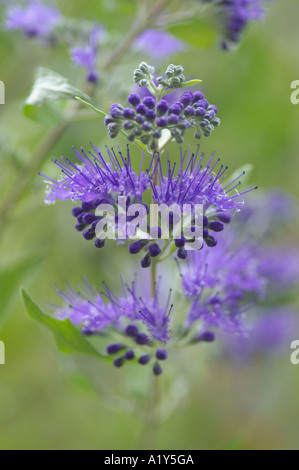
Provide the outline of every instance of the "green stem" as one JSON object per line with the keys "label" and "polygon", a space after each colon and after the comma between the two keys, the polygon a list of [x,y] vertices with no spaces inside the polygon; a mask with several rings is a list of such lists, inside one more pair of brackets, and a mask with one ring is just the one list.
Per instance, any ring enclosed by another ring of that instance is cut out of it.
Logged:
{"label": "green stem", "polygon": [[138,450],[154,450],[156,442],[158,431],[160,424],[160,415],[159,411],[160,397],[160,377],[153,376],[150,383],[150,388],[148,400],[144,415],[143,427],[140,435],[139,440],[137,447]]}

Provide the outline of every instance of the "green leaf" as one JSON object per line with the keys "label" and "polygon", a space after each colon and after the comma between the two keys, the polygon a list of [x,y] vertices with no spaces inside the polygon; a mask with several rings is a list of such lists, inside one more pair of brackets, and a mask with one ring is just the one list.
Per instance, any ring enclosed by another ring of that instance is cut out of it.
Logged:
{"label": "green leaf", "polygon": [[24,113],[26,117],[36,122],[42,123],[50,126],[55,125],[59,123],[63,120],[63,113],[48,104],[46,104],[39,106],[29,104],[25,104],[24,109]]}
{"label": "green leaf", "polygon": [[25,307],[30,317],[34,320],[47,327],[54,334],[60,350],[64,353],[69,354],[79,354],[92,356],[108,360],[109,358],[99,353],[84,337],[80,332],[72,323],[69,319],[62,321],[43,313],[37,305],[31,298],[23,288],[21,292]]}
{"label": "green leaf", "polygon": [[87,100],[91,99],[86,94],[69,83],[68,79],[46,68],[39,68],[36,77],[32,90],[24,105],[24,114],[31,119],[49,125],[55,124],[59,122],[63,119],[63,114],[61,109],[53,106],[53,102],[60,100],[74,99],[77,97]]}
{"label": "green leaf", "polygon": [[214,42],[216,38],[216,31],[212,26],[205,22],[201,20],[197,20],[188,22],[177,25],[170,26],[168,29],[171,34],[180,39],[196,47],[206,47],[211,46]]}

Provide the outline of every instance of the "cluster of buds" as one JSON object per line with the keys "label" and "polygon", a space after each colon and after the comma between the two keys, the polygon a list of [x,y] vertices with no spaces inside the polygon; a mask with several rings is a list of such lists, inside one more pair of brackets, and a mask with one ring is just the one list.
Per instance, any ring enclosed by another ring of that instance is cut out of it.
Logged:
{"label": "cluster of buds", "polygon": [[128,98],[129,106],[125,107],[120,104],[112,104],[110,114],[105,118],[105,123],[108,128],[108,133],[111,138],[116,138],[121,131],[125,132],[129,141],[139,140],[152,151],[159,149],[158,143],[164,131],[168,131],[173,139],[181,145],[184,141],[184,135],[187,129],[193,128],[195,131],[194,135],[196,139],[210,136],[214,129],[220,125],[220,120],[217,116],[218,112],[217,107],[209,103],[202,92],[186,92],[176,99],[167,95],[173,90],[184,87],[193,82],[186,82],[183,74],[184,70],[181,66],[170,65],[163,76],[154,79],[154,68],[143,62],[134,73],[134,80],[141,87],[147,87],[151,94],[143,99],[136,93],[130,94]]}

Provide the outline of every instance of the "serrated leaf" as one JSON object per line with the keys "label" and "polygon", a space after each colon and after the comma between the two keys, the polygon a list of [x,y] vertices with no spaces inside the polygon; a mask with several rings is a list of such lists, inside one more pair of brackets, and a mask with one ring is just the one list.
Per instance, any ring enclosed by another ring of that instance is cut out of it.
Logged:
{"label": "serrated leaf", "polygon": [[69,83],[68,79],[57,73],[45,68],[39,68],[36,77],[32,90],[24,105],[24,114],[30,119],[50,125],[59,122],[63,119],[63,114],[61,110],[57,108],[54,108],[52,103],[58,100],[63,100],[74,99],[78,97],[85,100],[91,99],[86,94]]}
{"label": "serrated leaf", "polygon": [[216,31],[212,26],[205,22],[201,20],[196,20],[191,22],[170,26],[168,29],[171,34],[180,39],[196,47],[206,47],[210,46],[214,43],[216,36]]}
{"label": "serrated leaf", "polygon": [[87,355],[108,360],[111,359],[99,353],[84,337],[80,332],[72,323],[69,319],[61,321],[42,312],[38,306],[31,298],[23,288],[21,292],[25,307],[29,315],[32,319],[45,326],[55,335],[55,338],[59,345],[59,349],[66,354],[74,354]]}

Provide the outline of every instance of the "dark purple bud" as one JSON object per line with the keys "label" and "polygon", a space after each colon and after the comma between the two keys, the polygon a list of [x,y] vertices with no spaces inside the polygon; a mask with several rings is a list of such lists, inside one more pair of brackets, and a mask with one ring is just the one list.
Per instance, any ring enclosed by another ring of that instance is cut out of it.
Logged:
{"label": "dark purple bud", "polygon": [[207,227],[209,225],[209,221],[207,217],[205,216],[203,216],[203,227]]}
{"label": "dark purple bud", "polygon": [[146,118],[151,121],[154,121],[156,118],[156,113],[153,109],[149,109],[146,113]]}
{"label": "dark purple bud", "polygon": [[161,250],[158,244],[154,244],[152,245],[151,245],[149,249],[151,257],[154,258],[160,255],[161,254]]}
{"label": "dark purple bud", "polygon": [[158,360],[162,360],[162,361],[167,359],[168,357],[167,351],[163,349],[158,349],[156,352],[156,357]]}
{"label": "dark purple bud", "polygon": [[144,345],[148,344],[149,340],[148,336],[145,334],[141,334],[143,333],[139,334],[138,334],[136,338],[136,344],[140,345]]}
{"label": "dark purple bud", "polygon": [[32,27],[30,28],[25,31],[25,35],[29,38],[33,38],[37,36],[38,36],[39,32],[38,32],[37,28]]}
{"label": "dark purple bud", "polygon": [[139,105],[141,101],[140,97],[136,94],[131,94],[130,96],[129,94],[128,100],[129,104],[130,104],[134,107],[138,106]]}
{"label": "dark purple bud", "polygon": [[147,132],[151,132],[153,127],[152,124],[151,124],[148,122],[144,122],[142,126],[143,131]]}
{"label": "dark purple bud", "polygon": [[149,108],[150,109],[154,109],[156,105],[156,99],[152,97],[147,97],[143,100],[143,104]]}
{"label": "dark purple bud", "polygon": [[94,199],[92,203],[92,209],[95,209],[100,205],[104,203],[108,202],[105,198],[99,197],[95,199]]}
{"label": "dark purple bud", "polygon": [[224,229],[224,224],[220,221],[212,221],[211,223],[210,221],[209,227],[212,231],[217,232],[222,232]]}
{"label": "dark purple bud", "polygon": [[120,105],[113,104],[110,110],[111,117],[116,119],[123,118],[123,110],[124,108]]}
{"label": "dark purple bud", "polygon": [[200,117],[204,117],[206,113],[206,111],[203,107],[199,107],[196,111],[196,116]]}
{"label": "dark purple bud", "polygon": [[108,355],[114,355],[116,354],[125,348],[125,346],[121,344],[115,343],[117,344],[110,344],[107,348],[106,350]]}
{"label": "dark purple bud", "polygon": [[161,115],[161,116],[166,114],[169,108],[168,102],[166,100],[162,100],[158,103],[157,108],[158,114]]}
{"label": "dark purple bud", "polygon": [[226,224],[229,224],[231,222],[232,218],[231,214],[228,212],[219,212],[221,213],[217,213],[216,218],[217,216],[217,219]]}
{"label": "dark purple bud", "polygon": [[200,124],[201,127],[204,128],[210,126],[210,123],[208,119],[203,119]]}
{"label": "dark purple bud", "polygon": [[142,268],[144,268],[145,269],[150,267],[151,265],[151,257],[149,252],[142,258],[141,263]]}
{"label": "dark purple bud", "polygon": [[72,209],[72,215],[77,218],[78,216],[82,214],[83,210],[83,209],[79,207],[76,207]]}
{"label": "dark purple bud", "polygon": [[157,126],[162,128],[167,126],[168,122],[168,121],[165,117],[161,117],[159,118],[158,118],[156,122]]}
{"label": "dark purple bud", "polygon": [[181,260],[186,260],[188,255],[187,251],[183,248],[180,248],[177,253],[178,258],[183,259]]}
{"label": "dark purple bud", "polygon": [[176,239],[175,241],[175,244],[177,248],[183,248],[185,246],[186,240],[184,237],[180,239]]}
{"label": "dark purple bud", "polygon": [[91,202],[83,202],[82,205],[82,210],[85,212],[87,212],[93,209],[94,208],[94,204],[93,201]]}
{"label": "dark purple bud", "polygon": [[191,104],[193,103],[193,94],[188,92],[186,93],[185,93],[181,96],[180,101],[184,106],[185,108]]}
{"label": "dark purple bud", "polygon": [[92,222],[91,226],[90,226],[92,230],[94,230],[96,233],[96,230],[99,220],[94,220],[96,221]]}
{"label": "dark purple bud", "polygon": [[75,229],[79,232],[83,232],[86,227],[86,225],[78,223],[75,225]]}
{"label": "dark purple bud", "polygon": [[209,237],[205,238],[205,241],[208,247],[212,247],[210,248],[216,247],[218,242],[217,241],[213,236],[207,236]]}
{"label": "dark purple bud", "polygon": [[151,356],[149,355],[144,355],[140,357],[138,361],[139,363],[139,364],[143,365],[147,365],[150,361],[151,360]]}
{"label": "dark purple bud", "polygon": [[87,214],[83,214],[82,220],[84,224],[89,225],[91,224],[95,221],[97,221],[97,218],[94,213],[85,213]]}
{"label": "dark purple bud", "polygon": [[135,126],[133,122],[131,121],[126,121],[123,126],[125,130],[132,130]]}
{"label": "dark purple bud", "polygon": [[209,237],[209,232],[207,228],[203,228],[203,238],[205,239]]}
{"label": "dark purple bud", "polygon": [[209,102],[206,100],[204,99],[198,102],[198,104],[199,106],[205,109],[207,109],[209,106]]}
{"label": "dark purple bud", "polygon": [[135,358],[135,354],[133,350],[128,350],[125,354],[125,359],[129,361],[134,360]]}
{"label": "dark purple bud", "polygon": [[129,250],[130,254],[136,254],[140,253],[141,249],[142,251],[143,246],[141,242],[139,241],[135,241],[137,242],[133,242],[130,246]]}
{"label": "dark purple bud", "polygon": [[210,105],[208,109],[210,110],[210,109],[214,111],[216,115],[217,115],[219,111],[218,112],[218,108],[214,105]]}
{"label": "dark purple bud", "polygon": [[138,328],[134,325],[128,325],[125,330],[125,334],[130,337],[135,337],[137,336],[139,332]]}
{"label": "dark purple bud", "polygon": [[194,93],[193,103],[195,103],[199,101],[204,99],[204,94],[202,92],[198,91]]}
{"label": "dark purple bud", "polygon": [[174,104],[170,107],[169,112],[171,114],[177,115],[177,116],[181,114],[182,110],[181,103],[176,103]]}
{"label": "dark purple bud", "polygon": [[136,111],[138,114],[145,115],[146,115],[146,113],[148,109],[145,105],[141,104],[140,104],[136,107]]}
{"label": "dark purple bud", "polygon": [[125,361],[125,357],[118,357],[120,358],[116,358],[114,361],[114,365],[116,368],[120,368],[124,365]]}
{"label": "dark purple bud", "polygon": [[185,115],[187,116],[191,116],[195,114],[195,108],[191,107],[193,106],[188,106],[185,110]]}
{"label": "dark purple bud", "polygon": [[215,333],[210,331],[206,331],[198,336],[197,340],[200,342],[205,342],[209,343],[214,342],[216,338]]}
{"label": "dark purple bud", "polygon": [[88,241],[93,240],[95,236],[95,234],[94,230],[89,230],[91,229],[84,231],[82,234],[84,238]]}
{"label": "dark purple bud", "polygon": [[95,335],[96,334],[95,331],[94,331],[90,329],[88,328],[90,327],[83,327],[81,331],[84,336],[88,336],[90,337]]}
{"label": "dark purple bud", "polygon": [[95,71],[89,71],[86,77],[86,80],[91,83],[96,84],[98,83],[99,79],[99,74]]}
{"label": "dark purple bud", "polygon": [[174,125],[178,124],[179,120],[178,116],[175,114],[171,114],[168,119],[168,124],[170,125]]}
{"label": "dark purple bud", "polygon": [[100,249],[104,247],[106,242],[106,240],[97,239],[94,244],[96,248],[99,248]]}
{"label": "dark purple bud", "polygon": [[210,120],[211,120],[215,117],[215,113],[212,109],[211,111],[206,112],[205,117],[206,118]]}
{"label": "dark purple bud", "polygon": [[114,123],[116,121],[109,115],[107,116],[106,116],[104,120],[104,124],[107,126],[110,124]]}
{"label": "dark purple bud", "polygon": [[157,129],[156,128],[153,132],[153,134],[152,134],[155,139],[160,139],[162,135],[161,131]]}
{"label": "dark purple bud", "polygon": [[138,114],[135,119],[138,124],[143,124],[145,120],[144,116],[143,116],[140,114]]}
{"label": "dark purple bud", "polygon": [[129,108],[125,108],[123,112],[123,116],[127,119],[133,119],[135,116],[135,111],[133,109]]}
{"label": "dark purple bud", "polygon": [[157,362],[156,362],[153,368],[153,372],[155,376],[158,376],[162,374],[163,372],[163,371],[159,363]]}

